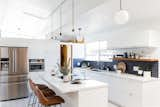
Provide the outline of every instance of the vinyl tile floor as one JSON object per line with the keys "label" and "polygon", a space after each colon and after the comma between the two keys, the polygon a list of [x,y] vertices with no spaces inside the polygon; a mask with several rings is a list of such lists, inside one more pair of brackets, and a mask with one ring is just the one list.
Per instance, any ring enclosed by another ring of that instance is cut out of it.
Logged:
{"label": "vinyl tile floor", "polygon": [[[28,105],[27,106],[28,100],[28,98],[23,98],[25,99],[19,99],[15,100],[7,101],[0,102],[0,107],[27,107]],[[114,105],[110,103],[109,103],[109,107],[118,107]]]}

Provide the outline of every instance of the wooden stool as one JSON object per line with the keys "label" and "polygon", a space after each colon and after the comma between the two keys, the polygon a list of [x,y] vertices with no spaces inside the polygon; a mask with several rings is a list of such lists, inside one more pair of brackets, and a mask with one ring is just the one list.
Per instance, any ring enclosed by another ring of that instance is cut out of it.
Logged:
{"label": "wooden stool", "polygon": [[[36,103],[37,100],[35,95],[34,93],[36,93],[34,91],[35,87],[38,87],[43,93],[45,97],[55,96],[57,94],[55,92],[50,89],[45,85],[39,84],[35,84],[30,78],[29,80],[30,87],[32,91],[32,92],[30,96],[29,95],[28,107],[31,105],[37,104]],[[32,98],[33,98],[33,102],[31,103]]]}
{"label": "wooden stool", "polygon": [[53,106],[60,105],[60,107],[62,107],[62,103],[64,103],[64,99],[63,99],[59,96],[52,96],[46,97],[43,92],[44,91],[42,91],[37,87],[35,87],[35,93],[37,96],[40,104],[46,107],[46,106],[49,107]]}

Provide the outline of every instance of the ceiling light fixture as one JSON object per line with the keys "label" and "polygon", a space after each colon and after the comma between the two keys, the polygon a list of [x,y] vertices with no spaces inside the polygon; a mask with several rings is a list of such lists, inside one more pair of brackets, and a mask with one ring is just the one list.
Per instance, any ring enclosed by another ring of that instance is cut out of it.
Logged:
{"label": "ceiling light fixture", "polygon": [[[75,6],[75,0],[72,0],[72,31],[73,35],[75,38],[74,42],[79,43],[84,43],[84,38],[85,37],[81,36],[81,32],[82,28],[78,27],[80,28],[78,28],[79,34],[77,33],[76,35],[75,28],[75,9],[76,11]],[[77,4],[77,3],[76,2],[76,4]],[[80,16],[80,15],[79,14],[79,16]]]}
{"label": "ceiling light fixture", "polygon": [[119,24],[126,24],[129,20],[129,14],[127,10],[122,9],[122,0],[120,0],[120,9],[117,13],[116,11],[114,18],[116,23]]}
{"label": "ceiling light fixture", "polygon": [[55,40],[61,40],[62,38],[62,5],[60,5],[59,8],[59,35],[55,36]]}
{"label": "ceiling light fixture", "polygon": [[59,9],[60,13],[60,23],[59,21],[60,25],[60,31],[59,36],[62,36],[62,4],[60,7],[60,11]]}
{"label": "ceiling light fixture", "polygon": [[72,31],[74,37],[75,35],[75,2],[76,1],[72,0]]}
{"label": "ceiling light fixture", "polygon": [[78,43],[84,43],[84,38],[81,34],[81,32],[82,28],[78,28],[79,32],[78,36],[76,38]]}

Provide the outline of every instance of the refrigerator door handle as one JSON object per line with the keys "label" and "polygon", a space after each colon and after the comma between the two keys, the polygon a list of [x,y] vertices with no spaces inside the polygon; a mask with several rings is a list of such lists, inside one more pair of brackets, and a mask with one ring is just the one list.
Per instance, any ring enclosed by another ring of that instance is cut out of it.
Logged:
{"label": "refrigerator door handle", "polygon": [[14,48],[10,48],[10,55],[11,53],[10,57],[11,61],[10,62],[12,65],[9,67],[11,68],[9,72],[14,73],[15,72],[15,68],[14,59],[15,61],[14,56]]}
{"label": "refrigerator door handle", "polygon": [[15,50],[14,47],[12,53],[13,51],[13,72],[15,72]]}
{"label": "refrigerator door handle", "polygon": [[0,71],[2,71],[1,60],[1,47],[0,50]]}
{"label": "refrigerator door handle", "polygon": [[[15,82],[3,83],[6,84],[15,85],[27,83],[29,81],[27,80],[25,81],[19,82]],[[1,84],[3,84],[2,82]]]}
{"label": "refrigerator door handle", "polygon": [[16,70],[16,49],[14,49],[14,72],[18,72]]}

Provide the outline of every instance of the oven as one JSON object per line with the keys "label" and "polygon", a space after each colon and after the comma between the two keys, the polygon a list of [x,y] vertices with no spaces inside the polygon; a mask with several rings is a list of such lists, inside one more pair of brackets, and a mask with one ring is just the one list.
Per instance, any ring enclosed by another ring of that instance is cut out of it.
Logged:
{"label": "oven", "polygon": [[45,63],[44,59],[29,59],[29,71],[31,72],[35,72],[44,71],[45,69],[45,65],[44,67]]}

